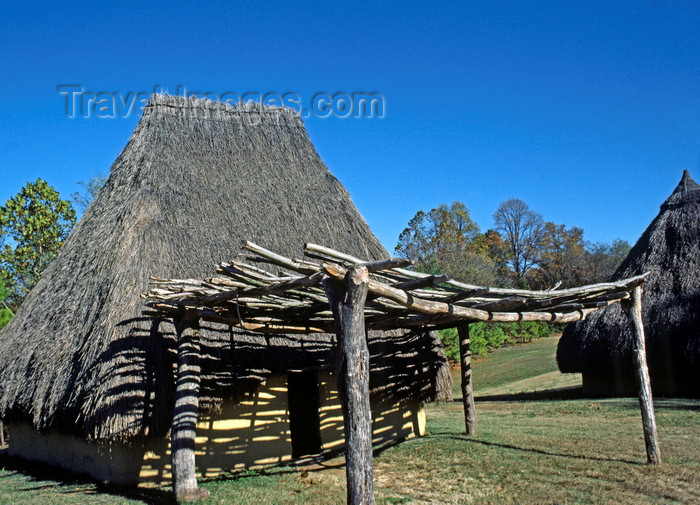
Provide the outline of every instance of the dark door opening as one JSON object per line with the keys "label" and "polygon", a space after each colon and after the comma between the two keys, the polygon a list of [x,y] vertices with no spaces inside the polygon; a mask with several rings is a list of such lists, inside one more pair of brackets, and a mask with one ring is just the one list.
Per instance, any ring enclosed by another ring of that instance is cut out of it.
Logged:
{"label": "dark door opening", "polygon": [[321,449],[318,378],[316,371],[310,370],[308,371],[296,372],[288,374],[288,402],[293,458],[299,458],[303,456],[319,454]]}

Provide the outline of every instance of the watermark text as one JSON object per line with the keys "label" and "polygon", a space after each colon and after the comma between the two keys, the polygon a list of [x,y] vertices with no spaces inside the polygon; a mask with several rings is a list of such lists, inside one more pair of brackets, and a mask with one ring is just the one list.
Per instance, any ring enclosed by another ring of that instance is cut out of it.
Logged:
{"label": "watermark text", "polygon": [[[299,94],[292,92],[246,92],[242,93],[230,92],[219,93],[190,91],[185,86],[178,86],[175,95],[190,98],[208,99],[233,106],[243,103],[252,107],[256,106],[279,107],[293,110],[303,118],[315,117],[320,118],[361,118],[365,119],[384,118],[386,114],[386,102],[382,94],[377,92],[317,92],[309,99],[303,99]],[[167,94],[166,90],[157,85],[151,92],[91,92],[80,85],[62,84],[57,87],[59,94],[63,96],[66,116],[70,118],[97,118],[102,119],[125,118],[135,115],[142,115],[153,94]]]}

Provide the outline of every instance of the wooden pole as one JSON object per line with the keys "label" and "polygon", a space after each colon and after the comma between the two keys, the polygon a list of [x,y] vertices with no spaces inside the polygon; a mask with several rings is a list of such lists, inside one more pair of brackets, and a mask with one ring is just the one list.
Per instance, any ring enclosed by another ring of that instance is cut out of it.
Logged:
{"label": "wooden pole", "polygon": [[368,291],[369,275],[366,267],[358,266],[350,269],[347,273],[344,283],[328,278],[324,280],[324,288],[334,315],[337,338],[337,349],[335,368],[344,420],[346,468],[347,484],[347,504],[352,505],[374,505],[373,480],[372,423],[369,396],[369,355],[364,318],[364,307]]}
{"label": "wooden pole", "polygon": [[637,285],[632,292],[632,302],[625,300],[621,303],[627,315],[634,338],[634,357],[639,399],[644,432],[648,464],[660,464],[661,460],[650,380],[646,357],[645,338],[642,315],[642,287]]}
{"label": "wooden pole", "polygon": [[176,322],[176,327],[178,339],[177,362],[177,370],[175,390],[175,402],[171,430],[171,455],[173,490],[178,500],[194,501],[208,497],[209,493],[206,489],[198,488],[195,464],[195,447],[196,427],[199,403],[200,369],[199,358],[199,331],[197,327],[197,321],[190,316],[186,316]]}
{"label": "wooden pole", "polygon": [[461,365],[461,387],[463,399],[466,433],[470,436],[475,436],[477,431],[475,426],[477,426],[472,381],[471,356],[469,328],[469,323],[466,322],[461,324],[457,327],[459,338],[459,345]]}

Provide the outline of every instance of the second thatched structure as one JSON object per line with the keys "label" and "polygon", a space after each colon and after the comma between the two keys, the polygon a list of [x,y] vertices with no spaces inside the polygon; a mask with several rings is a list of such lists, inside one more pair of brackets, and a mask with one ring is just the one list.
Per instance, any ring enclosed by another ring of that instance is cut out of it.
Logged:
{"label": "second thatched structure", "polygon": [[[644,290],[643,307],[644,326],[646,330],[648,362],[654,394],[664,396],[700,396],[700,187],[685,170],[679,185],[661,206],[660,212],[642,235],[611,279],[616,280],[650,271]],[[559,344],[557,358],[561,372],[582,372],[584,389],[588,394],[617,395],[632,395],[636,392],[632,359],[633,339],[626,318],[619,306],[615,305],[592,315],[585,321],[570,324],[565,330]]]}

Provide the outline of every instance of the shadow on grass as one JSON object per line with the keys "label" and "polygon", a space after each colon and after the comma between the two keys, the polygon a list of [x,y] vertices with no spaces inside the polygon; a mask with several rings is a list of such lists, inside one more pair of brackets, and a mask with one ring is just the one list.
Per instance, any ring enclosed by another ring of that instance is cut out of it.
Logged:
{"label": "shadow on grass", "polygon": [[[475,396],[475,402],[484,401],[548,401],[565,400],[582,399],[586,397],[583,392],[582,386],[573,386],[573,387],[550,389],[548,390],[498,395]],[[454,401],[462,401],[460,398]]]}
{"label": "shadow on grass", "polygon": [[524,452],[538,454],[548,456],[560,457],[579,460],[585,460],[603,462],[615,462],[642,466],[646,466],[643,462],[624,459],[596,457],[597,456],[589,456],[557,452],[539,449],[520,447],[511,444],[492,442],[473,438],[466,436],[462,436],[451,434],[436,434],[435,437],[443,438],[447,438],[472,444],[478,444],[489,447],[496,447]]}
{"label": "shadow on grass", "polygon": [[0,475],[0,487],[4,480],[21,475],[30,478],[25,486],[16,490],[20,492],[29,492],[50,489],[57,494],[85,496],[88,503],[91,496],[106,494],[134,500],[139,500],[148,505],[176,505],[177,501],[169,490],[150,488],[139,488],[131,486],[123,486],[100,484],[86,477],[80,476],[58,467],[17,457],[13,457],[0,453],[0,466],[6,473]]}

